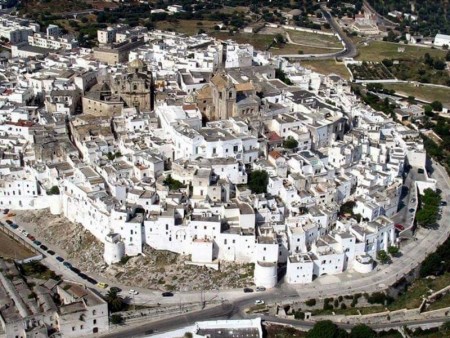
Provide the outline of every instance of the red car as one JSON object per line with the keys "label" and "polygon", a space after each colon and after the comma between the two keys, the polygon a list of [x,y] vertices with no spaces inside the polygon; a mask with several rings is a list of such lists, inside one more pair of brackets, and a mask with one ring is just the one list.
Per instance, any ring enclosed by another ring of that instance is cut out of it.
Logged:
{"label": "red car", "polygon": [[401,224],[395,224],[395,228],[400,231],[403,231],[405,229],[403,225]]}
{"label": "red car", "polygon": [[32,241],[34,241],[36,238],[33,236],[29,234],[26,236]]}

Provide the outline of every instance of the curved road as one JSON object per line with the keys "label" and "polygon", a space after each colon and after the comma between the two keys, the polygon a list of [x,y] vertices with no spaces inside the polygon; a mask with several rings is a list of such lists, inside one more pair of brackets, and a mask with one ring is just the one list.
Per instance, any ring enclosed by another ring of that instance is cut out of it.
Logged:
{"label": "curved road", "polygon": [[301,54],[283,55],[279,55],[282,57],[295,59],[314,60],[322,60],[338,58],[352,58],[357,56],[358,52],[356,47],[353,42],[347,35],[325,7],[326,6],[321,6],[321,10],[325,18],[335,32],[340,38],[344,45],[344,49],[343,49],[336,53],[307,55]]}

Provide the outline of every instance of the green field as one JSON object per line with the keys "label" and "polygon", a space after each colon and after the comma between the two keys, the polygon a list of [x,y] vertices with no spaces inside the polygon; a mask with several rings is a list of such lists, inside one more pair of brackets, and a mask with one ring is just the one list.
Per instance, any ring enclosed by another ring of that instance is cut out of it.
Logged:
{"label": "green field", "polygon": [[[328,48],[343,48],[339,40],[336,36],[318,34],[314,33],[300,31],[290,30],[286,30],[290,37],[293,42],[306,45],[313,47]],[[303,46],[299,46],[300,48]]]}
{"label": "green field", "polygon": [[334,60],[315,60],[313,61],[307,60],[299,62],[302,66],[322,74],[327,75],[333,73],[340,76],[345,79],[350,80],[350,74],[347,69],[343,63],[339,63]]}
{"label": "green field", "polygon": [[421,86],[417,86],[410,84],[406,84],[401,83],[397,84],[383,84],[383,87],[389,89],[394,89],[398,93],[407,96],[413,96],[418,99],[431,102],[436,100],[442,102],[445,106],[450,106],[450,88],[441,87]]}
{"label": "green field", "polygon": [[[362,44],[358,44],[357,47],[359,54],[356,58],[356,60],[369,61],[381,61],[384,59],[412,59],[421,57],[428,53],[433,57],[445,58],[446,52],[442,50],[422,47],[413,46],[381,41],[372,41],[367,43],[367,45]],[[404,52],[399,52],[397,48],[404,48]]]}

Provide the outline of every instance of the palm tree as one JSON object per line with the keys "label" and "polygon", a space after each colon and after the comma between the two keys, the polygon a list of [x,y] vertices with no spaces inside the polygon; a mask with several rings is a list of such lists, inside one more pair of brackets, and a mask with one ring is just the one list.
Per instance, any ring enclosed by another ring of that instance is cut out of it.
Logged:
{"label": "palm tree", "polygon": [[119,311],[123,309],[125,304],[123,298],[119,296],[117,291],[115,290],[109,290],[106,295],[106,300],[110,308],[111,312],[115,312]]}

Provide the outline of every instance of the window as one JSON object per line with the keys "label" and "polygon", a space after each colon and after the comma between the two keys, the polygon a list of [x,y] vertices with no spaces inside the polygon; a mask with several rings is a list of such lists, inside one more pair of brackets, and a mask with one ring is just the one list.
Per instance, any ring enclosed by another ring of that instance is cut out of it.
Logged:
{"label": "window", "polygon": [[75,327],[72,327],[72,331],[75,331]]}

